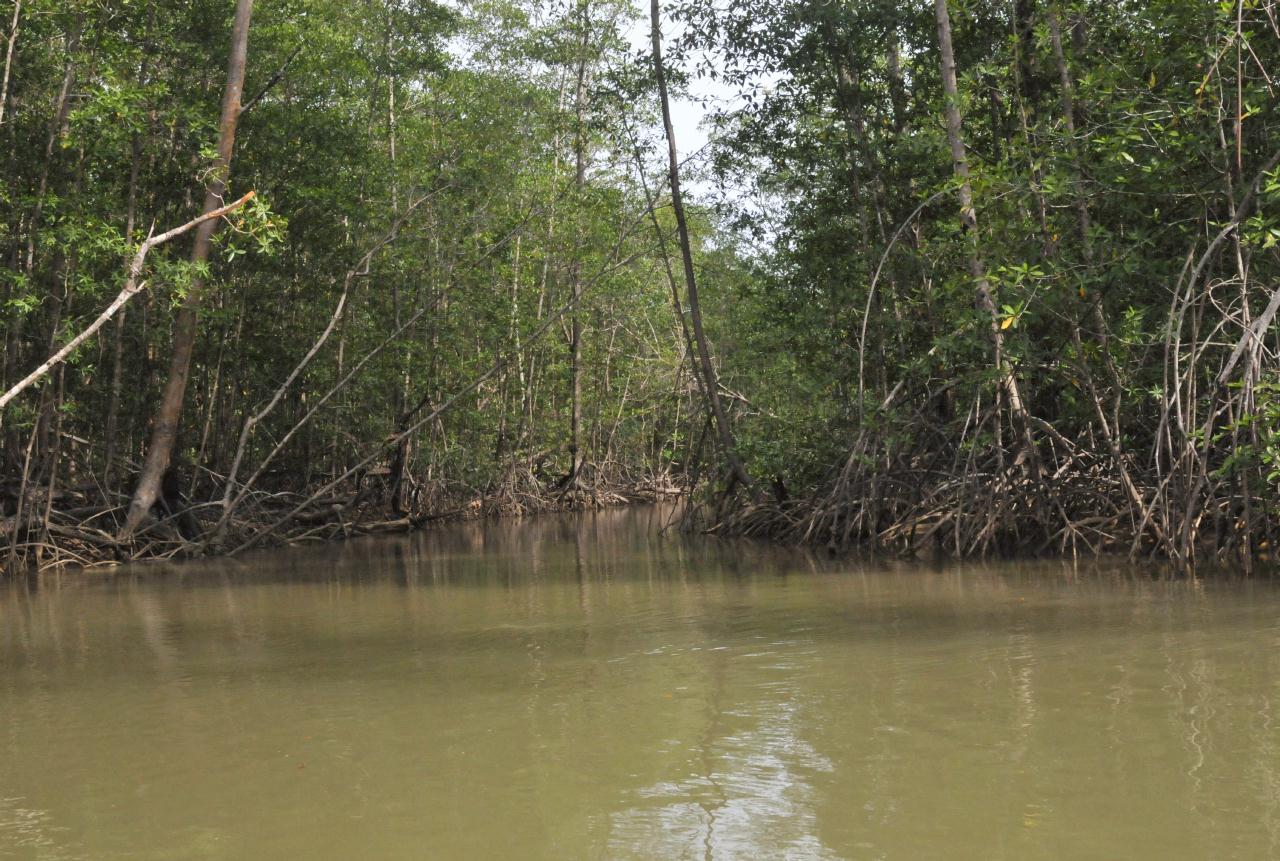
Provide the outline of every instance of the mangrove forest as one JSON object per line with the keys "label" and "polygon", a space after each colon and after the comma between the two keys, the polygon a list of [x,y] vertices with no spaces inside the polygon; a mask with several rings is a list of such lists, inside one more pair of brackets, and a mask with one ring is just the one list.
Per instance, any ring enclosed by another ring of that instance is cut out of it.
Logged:
{"label": "mangrove forest", "polygon": [[414,530],[434,521],[599,507],[679,497],[684,528],[842,550],[945,556],[1117,554],[1185,563],[1225,557],[1248,567],[1268,556],[1280,526],[1280,9],[1272,0],[776,0],[183,0],[8,0],[0,12],[0,557],[5,570],[240,553],[253,547]]}

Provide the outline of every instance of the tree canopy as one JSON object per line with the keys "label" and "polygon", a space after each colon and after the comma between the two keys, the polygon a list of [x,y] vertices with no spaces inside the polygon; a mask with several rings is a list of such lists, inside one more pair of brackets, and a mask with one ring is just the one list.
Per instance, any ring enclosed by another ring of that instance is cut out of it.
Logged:
{"label": "tree canopy", "polygon": [[[353,522],[414,526],[439,515],[601,504],[670,489],[694,489],[693,523],[844,548],[862,544],[955,553],[1113,550],[1190,560],[1209,550],[1252,558],[1271,545],[1280,462],[1276,97],[1280,20],[1265,2],[1022,0],[671,3],[660,8],[657,66],[647,10],[614,0],[479,0],[449,5],[419,0],[16,0],[2,21],[0,391],[8,391],[97,320],[100,327],[0,408],[0,529],[8,563],[236,548],[268,538],[288,514],[296,535],[349,533]],[[713,145],[693,159],[668,161],[658,78],[679,89],[700,75],[742,97],[707,120]],[[218,161],[235,16],[253,7],[230,161]],[[151,247],[133,283],[129,267],[143,242],[252,191],[253,200],[217,219],[207,260],[192,250],[199,230]],[[192,336],[171,454],[156,449],[186,318]],[[158,466],[140,537],[121,530],[149,454]],[[721,191],[671,205],[682,171]]]}

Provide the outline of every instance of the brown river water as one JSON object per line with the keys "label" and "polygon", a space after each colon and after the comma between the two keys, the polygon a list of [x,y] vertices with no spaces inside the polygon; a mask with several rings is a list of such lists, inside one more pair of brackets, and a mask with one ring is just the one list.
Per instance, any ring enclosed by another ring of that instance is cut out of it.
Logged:
{"label": "brown river water", "polygon": [[1001,563],[929,565],[826,560],[765,546],[660,533],[667,511],[644,508],[580,516],[444,526],[415,536],[265,553],[240,559],[126,569],[110,575],[71,573],[0,585],[0,859],[556,859],[1280,859],[1280,579],[1170,578],[1117,564]]}

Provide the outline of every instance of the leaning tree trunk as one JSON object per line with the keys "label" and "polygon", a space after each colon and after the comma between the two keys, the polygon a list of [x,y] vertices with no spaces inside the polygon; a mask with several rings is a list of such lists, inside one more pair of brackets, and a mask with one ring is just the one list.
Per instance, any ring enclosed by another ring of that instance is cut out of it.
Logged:
{"label": "leaning tree trunk", "polygon": [[749,489],[754,486],[737,451],[731,427],[719,396],[717,376],[711,361],[700,310],[691,246],[680,186],[678,154],[671,116],[667,87],[661,51],[660,0],[651,0],[651,34],[652,54],[666,140],[668,145],[669,177],[673,209],[682,252],[689,313],[703,378],[708,404],[713,416],[719,440],[729,468],[730,488],[738,481]]}
{"label": "leaning tree trunk", "polygon": [[[134,533],[148,515],[159,494],[161,479],[169,465],[179,428],[193,349],[197,333],[197,319],[203,287],[202,278],[197,274],[193,277],[186,296],[175,317],[168,378],[155,416],[150,443],[141,475],[133,496],[123,532],[125,536]],[[253,0],[237,0],[234,18],[226,84],[222,100],[217,157],[213,166],[212,179],[207,189],[203,210],[207,213],[221,208],[228,180],[237,124],[240,112]],[[201,223],[196,233],[191,261],[201,268],[209,259],[212,236],[219,222],[215,218]]]}
{"label": "leaning tree trunk", "polygon": [[978,227],[959,105],[960,101],[947,0],[935,0],[945,102],[945,121],[955,174],[959,182],[958,195],[961,212],[961,221],[970,242],[969,269],[975,284],[975,306],[990,317],[993,358],[1011,413],[1020,425],[1028,456],[1035,455],[1030,437],[1028,418],[1018,382],[1003,354],[1003,339],[993,294],[979,246]]}

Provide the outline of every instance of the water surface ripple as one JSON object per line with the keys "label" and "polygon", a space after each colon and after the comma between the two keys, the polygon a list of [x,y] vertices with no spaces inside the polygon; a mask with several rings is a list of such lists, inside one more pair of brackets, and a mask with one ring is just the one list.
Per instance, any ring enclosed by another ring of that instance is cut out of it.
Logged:
{"label": "water surface ripple", "polygon": [[935,566],[822,561],[798,552],[658,534],[665,512],[647,509],[499,524],[457,524],[414,536],[100,575],[56,574],[0,587],[0,859],[530,859],[1256,859],[1280,857],[1280,588],[1269,579],[1164,579],[1120,566],[1008,563]]}

